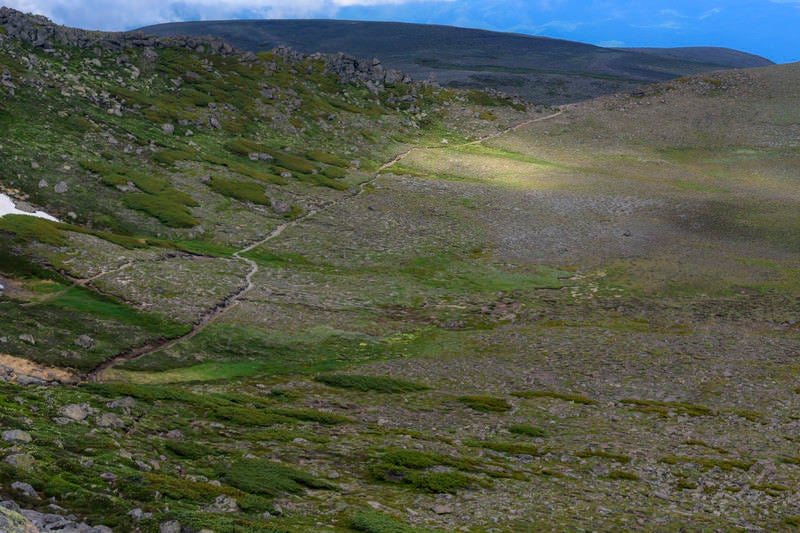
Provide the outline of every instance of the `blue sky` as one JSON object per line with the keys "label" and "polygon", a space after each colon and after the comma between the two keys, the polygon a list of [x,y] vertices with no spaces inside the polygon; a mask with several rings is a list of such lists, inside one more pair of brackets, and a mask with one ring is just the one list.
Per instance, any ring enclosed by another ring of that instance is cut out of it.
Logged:
{"label": "blue sky", "polygon": [[246,18],[329,18],[359,20],[382,20],[442,24],[555,37],[605,46],[723,46],[758,54],[780,63],[800,61],[800,0],[680,0],[676,1],[578,0],[134,0],[0,0],[4,5],[24,11],[46,15],[57,23],[89,29],[124,30],[157,23],[184,20],[204,20]]}

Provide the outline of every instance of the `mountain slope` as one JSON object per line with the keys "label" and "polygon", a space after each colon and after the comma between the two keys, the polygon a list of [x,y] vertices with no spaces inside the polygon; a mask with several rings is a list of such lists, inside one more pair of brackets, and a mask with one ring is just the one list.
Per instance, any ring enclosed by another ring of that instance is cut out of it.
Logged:
{"label": "mountain slope", "polygon": [[697,49],[657,53],[605,48],[557,39],[452,27],[401,23],[322,20],[239,20],[161,24],[142,28],[145,32],[160,35],[216,35],[246,50],[261,51],[284,45],[308,53],[319,51],[331,53],[342,52],[360,57],[378,57],[387,67],[399,69],[420,80],[433,79],[447,87],[490,88],[521,96],[533,102],[558,104],[577,101],[630,88],[639,84],[665,80],[688,74],[734,67],[762,66],[772,64],[768,60],[747,54],[719,49]]}
{"label": "mountain slope", "polygon": [[[81,32],[0,7],[0,184],[20,208],[46,210],[64,223],[18,215],[0,217],[0,497],[19,503],[29,520],[104,524],[119,532],[200,531],[538,531],[791,530],[800,523],[794,487],[800,484],[797,438],[800,275],[798,211],[798,64],[694,75],[557,109],[534,108],[490,93],[463,92],[416,83],[369,60],[288,52],[240,53],[218,40]],[[0,519],[26,521],[9,509]]]}

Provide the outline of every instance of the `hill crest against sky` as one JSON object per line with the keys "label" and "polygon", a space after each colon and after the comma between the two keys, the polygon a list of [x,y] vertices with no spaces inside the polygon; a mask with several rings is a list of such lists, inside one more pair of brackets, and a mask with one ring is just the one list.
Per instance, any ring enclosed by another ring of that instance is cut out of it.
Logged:
{"label": "hill crest against sky", "polygon": [[444,86],[467,88],[490,88],[521,96],[535,102],[554,104],[573,102],[632,88],[637,85],[667,80],[685,75],[722,69],[772,65],[768,59],[738,51],[713,47],[633,50],[607,48],[559,39],[446,26],[383,22],[293,19],[289,20],[246,20],[175,23],[144,27],[143,31],[163,36],[181,34],[218,36],[243,49],[258,52],[285,45],[302,52],[345,53],[364,58],[378,57],[387,67],[401,70],[420,80],[433,79]]}

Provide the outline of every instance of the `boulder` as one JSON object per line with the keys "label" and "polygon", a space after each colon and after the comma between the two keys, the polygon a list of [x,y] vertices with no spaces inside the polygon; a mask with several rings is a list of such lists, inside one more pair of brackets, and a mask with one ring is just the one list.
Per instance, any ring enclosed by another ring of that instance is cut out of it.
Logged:
{"label": "boulder", "polygon": [[23,444],[32,442],[32,438],[31,434],[25,431],[21,430],[8,430],[2,432],[2,440],[6,442],[15,443],[19,443]]}
{"label": "boulder", "polygon": [[85,420],[92,412],[93,410],[88,403],[83,403],[81,404],[70,404],[65,406],[60,410],[60,414],[69,419],[77,421]]}

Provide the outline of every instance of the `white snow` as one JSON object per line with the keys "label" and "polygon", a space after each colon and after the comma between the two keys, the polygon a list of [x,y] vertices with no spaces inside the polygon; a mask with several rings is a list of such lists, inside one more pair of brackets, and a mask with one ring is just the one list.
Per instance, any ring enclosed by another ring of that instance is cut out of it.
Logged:
{"label": "white snow", "polygon": [[4,194],[0,194],[0,217],[9,214],[16,214],[34,216],[58,222],[58,219],[42,211],[37,211],[34,213],[25,212],[16,208],[14,203],[11,198]]}

